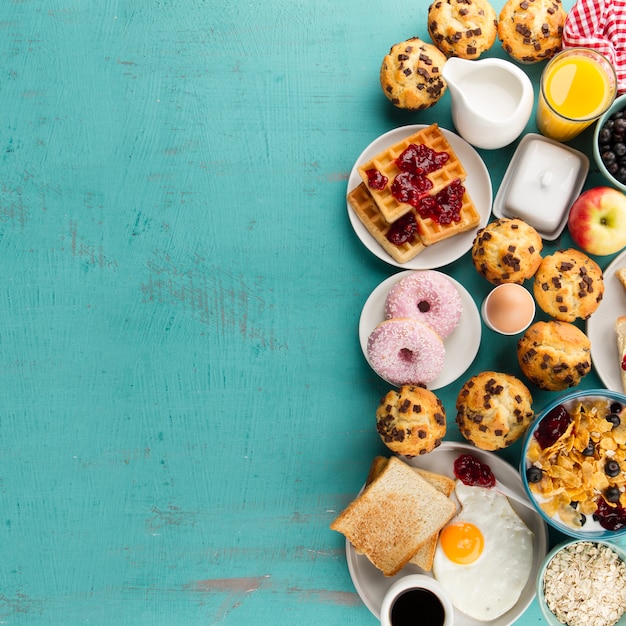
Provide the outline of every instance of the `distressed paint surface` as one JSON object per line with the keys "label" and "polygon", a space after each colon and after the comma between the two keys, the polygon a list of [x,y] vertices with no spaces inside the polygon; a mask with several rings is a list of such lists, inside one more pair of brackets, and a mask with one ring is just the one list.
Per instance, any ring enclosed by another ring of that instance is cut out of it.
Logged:
{"label": "distressed paint surface", "polygon": [[[373,426],[374,407],[387,388],[364,363],[356,333],[361,307],[373,288],[397,269],[379,261],[356,239],[345,214],[346,180],[356,157],[372,139],[397,125],[435,122],[452,129],[447,96],[433,109],[412,115],[392,109],[377,85],[379,64],[391,45],[414,34],[426,38],[426,4],[394,0],[364,5],[355,1],[221,2],[214,0],[3,0],[0,6],[0,167],[0,256],[3,268],[0,290],[0,624],[372,624],[376,621],[357,596],[347,571],[343,540],[327,526],[362,485],[371,457],[384,451]],[[488,334],[469,375],[485,369],[515,369],[509,344]],[[488,291],[464,257],[444,269],[470,287],[478,303]],[[514,147],[484,155],[496,191]],[[459,438],[452,423],[458,382],[439,393],[450,416],[450,439]],[[540,624],[539,609],[533,604],[519,624]],[[589,149],[589,133],[574,144]],[[536,85],[540,67],[527,68]],[[599,385],[593,373],[583,385]],[[514,463],[516,447],[503,455]],[[567,245],[567,234],[551,247]],[[536,393],[538,406],[549,397]],[[504,56],[498,43],[491,54]]]}

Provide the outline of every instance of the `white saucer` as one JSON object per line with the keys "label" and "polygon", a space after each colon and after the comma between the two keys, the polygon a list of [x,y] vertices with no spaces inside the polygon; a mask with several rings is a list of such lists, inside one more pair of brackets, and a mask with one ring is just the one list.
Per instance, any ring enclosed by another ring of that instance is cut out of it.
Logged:
{"label": "white saucer", "polygon": [[[492,184],[486,165],[474,148],[459,136],[446,129],[440,128],[465,168],[467,175],[464,184],[481,217],[480,225],[472,230],[455,236],[427,248],[407,263],[401,264],[388,255],[370,234],[347,201],[348,215],[356,234],[365,246],[380,259],[390,264],[407,269],[432,269],[444,266],[458,259],[471,248],[477,230],[487,224],[491,213],[492,201]],[[347,193],[363,182],[356,168],[385,149],[406,137],[426,127],[424,124],[399,127],[376,138],[359,156],[352,169],[348,180]]]}
{"label": "white saucer", "polygon": [[601,302],[598,308],[587,321],[586,326],[587,334],[591,343],[591,356],[592,366],[605,386],[609,389],[623,394],[620,369],[620,363],[614,327],[615,321],[619,316],[626,315],[626,291],[615,275],[615,270],[626,265],[626,249],[613,260],[609,266],[604,270],[604,279],[605,291]]}
{"label": "white saucer", "polygon": [[[547,551],[547,526],[538,513],[520,503],[511,500],[511,505],[534,535],[534,553],[532,569],[527,582],[516,605],[500,617],[489,622],[484,622],[471,618],[457,610],[454,615],[454,626],[510,626],[521,616],[536,596],[536,579]],[[494,454],[480,450],[468,444],[452,442],[445,442],[439,447],[425,455],[410,459],[404,459],[407,463],[454,478],[453,469],[453,462],[461,454],[469,452],[488,465],[498,480],[521,497],[527,499],[518,472],[510,465]],[[383,597],[391,585],[402,576],[414,573],[425,573],[415,564],[408,564],[394,577],[385,577],[365,556],[357,554],[350,542],[346,540],[346,552],[348,568],[354,585],[362,600],[375,617],[379,618]]]}
{"label": "white saucer", "polygon": [[[436,390],[453,382],[463,374],[471,365],[479,349],[482,329],[480,315],[476,305],[468,291],[457,281],[448,275],[444,274],[457,288],[461,297],[463,308],[461,319],[457,327],[444,341],[446,356],[443,369],[437,378],[426,386],[431,390]],[[359,323],[359,339],[364,356],[369,363],[367,352],[367,343],[370,334],[376,326],[385,319],[384,310],[386,297],[391,288],[401,279],[412,273],[412,269],[393,275],[378,285],[369,296],[363,307]]]}

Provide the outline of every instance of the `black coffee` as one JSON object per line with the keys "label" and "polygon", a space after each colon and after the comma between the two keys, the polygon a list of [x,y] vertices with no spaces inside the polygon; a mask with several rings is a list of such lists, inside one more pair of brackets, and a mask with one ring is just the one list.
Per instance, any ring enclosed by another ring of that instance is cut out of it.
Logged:
{"label": "black coffee", "polygon": [[434,593],[429,590],[420,588],[415,588],[407,590],[397,597],[394,602],[391,609],[391,624],[394,626],[442,626],[444,622],[445,614],[444,608],[440,600]]}

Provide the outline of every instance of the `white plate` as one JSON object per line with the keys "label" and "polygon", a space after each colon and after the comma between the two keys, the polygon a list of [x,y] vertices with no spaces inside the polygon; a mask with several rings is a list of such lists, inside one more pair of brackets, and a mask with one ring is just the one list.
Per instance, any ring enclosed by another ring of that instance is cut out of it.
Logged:
{"label": "white plate", "polygon": [[[444,362],[444,368],[437,378],[427,385],[430,390],[436,390],[453,382],[463,374],[471,365],[479,349],[482,329],[480,315],[475,303],[468,291],[457,281],[448,275],[444,274],[456,287],[461,297],[463,310],[459,324],[451,334],[444,339],[446,355]],[[367,354],[367,346],[369,335],[377,325],[385,319],[384,313],[386,296],[391,288],[400,280],[414,271],[409,270],[393,275],[378,285],[367,299],[362,310],[359,325],[359,338],[364,357],[369,361]]]}
{"label": "white plate", "polygon": [[[516,605],[497,619],[487,622],[476,620],[456,610],[454,620],[455,626],[479,626],[487,623],[491,626],[510,626],[521,616],[534,599],[536,591],[536,578],[547,551],[547,527],[539,514],[523,505],[511,500],[511,505],[534,535],[534,555],[531,573]],[[453,462],[460,454],[470,452],[489,466],[498,480],[526,500],[526,497],[520,477],[516,470],[502,459],[491,453],[480,450],[468,444],[451,442],[446,442],[428,454],[412,459],[403,459],[409,464],[449,476],[453,478]],[[425,573],[418,566],[409,564],[393,577],[385,577],[365,556],[357,554],[350,542],[346,540],[347,563],[353,583],[361,599],[375,617],[379,618],[383,598],[387,590],[398,578],[411,573]]]}
{"label": "white plate", "polygon": [[[492,199],[492,185],[488,170],[482,159],[473,147],[460,137],[446,129],[440,128],[465,168],[467,176],[464,184],[481,217],[480,225],[474,229],[438,243],[427,248],[407,263],[400,264],[387,254],[366,229],[347,201],[347,205],[349,218],[358,237],[367,248],[380,259],[392,265],[408,269],[431,269],[444,266],[458,259],[471,248],[477,230],[487,224],[491,213]],[[364,150],[355,163],[349,176],[347,188],[347,193],[363,182],[356,168],[387,148],[410,135],[426,127],[424,124],[404,126],[391,130],[377,138]]]}
{"label": "white plate", "polygon": [[604,272],[604,280],[605,290],[603,298],[598,308],[587,321],[586,328],[591,344],[591,354],[592,366],[606,387],[616,392],[623,393],[620,370],[620,365],[614,325],[616,318],[622,315],[626,315],[626,292],[616,276],[614,271],[626,265],[626,251],[624,251],[611,262]]}

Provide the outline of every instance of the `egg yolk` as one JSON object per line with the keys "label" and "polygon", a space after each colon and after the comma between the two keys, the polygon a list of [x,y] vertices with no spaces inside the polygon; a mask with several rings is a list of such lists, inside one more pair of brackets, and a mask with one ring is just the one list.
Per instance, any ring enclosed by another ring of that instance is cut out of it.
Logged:
{"label": "egg yolk", "polygon": [[447,526],[441,531],[440,538],[440,544],[445,554],[452,562],[463,565],[472,563],[481,555],[484,545],[484,539],[480,530],[473,524],[466,522],[455,522]]}

